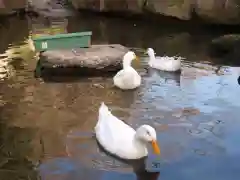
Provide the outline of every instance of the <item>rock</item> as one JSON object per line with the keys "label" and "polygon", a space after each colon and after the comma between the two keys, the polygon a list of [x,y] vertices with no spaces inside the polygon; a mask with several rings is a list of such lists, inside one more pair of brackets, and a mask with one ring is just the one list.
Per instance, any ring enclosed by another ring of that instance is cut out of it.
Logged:
{"label": "rock", "polygon": [[168,16],[172,16],[187,20],[190,19],[190,7],[191,3],[188,3],[192,0],[165,1],[147,0],[117,0],[119,1],[113,0],[91,0],[87,1],[81,0],[71,0],[71,1],[73,5],[76,9],[86,9],[98,11],[103,12],[126,12],[137,13],[143,13],[144,11],[142,10],[146,9],[154,13],[161,14]]}
{"label": "rock", "polygon": [[192,0],[171,0],[165,1],[147,0],[146,7],[147,8],[151,11],[162,15],[176,17],[183,20],[189,20],[191,17],[191,12]]}
{"label": "rock", "polygon": [[192,17],[192,13],[194,12],[201,18],[207,21],[212,23],[231,24],[240,24],[240,1],[232,0],[116,0],[87,0],[89,1],[83,0],[71,0],[73,6],[77,9],[84,9],[97,11],[102,12],[122,12],[139,13],[144,14],[145,10],[147,10],[155,14],[159,14],[178,18],[182,20],[190,20]]}
{"label": "rock", "polygon": [[89,48],[85,48],[70,50],[54,50],[42,52],[40,56],[40,63],[42,68],[47,68],[50,72],[55,70],[65,74],[64,71],[65,69],[68,74],[68,72],[73,70],[73,69],[77,70],[81,75],[81,73],[94,74],[100,72],[115,72],[122,68],[122,57],[128,50],[127,48],[121,45],[117,44],[113,44],[111,45],[93,45]]}
{"label": "rock", "polygon": [[211,44],[210,48],[211,46],[212,51],[215,51],[217,53],[225,53],[225,54],[230,52],[231,51],[232,51],[237,48],[240,48],[240,34],[227,34],[229,35],[224,35],[212,40]]}
{"label": "rock", "polygon": [[117,11],[123,12],[127,12],[125,11],[132,12],[142,12],[142,8],[144,3],[144,0],[104,0],[87,0],[89,1],[81,0],[71,0],[71,1],[73,5],[76,9],[86,9],[103,12],[119,12]]}
{"label": "rock", "polygon": [[46,17],[54,17],[52,18],[58,17],[58,18],[71,16],[75,13],[73,9],[70,8],[66,1],[68,0],[45,0],[41,1],[37,0],[29,0],[29,3],[31,11],[35,12],[40,15]]}
{"label": "rock", "polygon": [[11,15],[16,13],[15,9],[16,10],[24,9],[26,6],[28,1],[26,0],[0,0],[0,15]]}
{"label": "rock", "polygon": [[239,24],[240,22],[240,1],[232,0],[197,0],[195,6],[195,11],[198,16],[208,21],[213,23],[226,24]]}
{"label": "rock", "polygon": [[227,34],[229,35],[224,35],[212,40],[209,47],[210,55],[214,57],[220,58],[220,62],[221,60],[223,64],[228,65],[235,66],[239,66],[240,64],[240,60],[239,62],[240,56],[240,50],[239,52],[240,46],[240,34]]}

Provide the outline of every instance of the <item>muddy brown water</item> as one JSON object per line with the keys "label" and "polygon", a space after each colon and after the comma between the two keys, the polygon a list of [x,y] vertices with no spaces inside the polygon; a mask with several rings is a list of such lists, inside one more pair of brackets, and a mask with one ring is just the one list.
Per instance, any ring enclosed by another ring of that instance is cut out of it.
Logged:
{"label": "muddy brown water", "polygon": [[[0,176],[2,180],[14,180],[20,179],[33,180],[37,179],[46,180],[101,180],[119,179],[132,180],[136,179],[169,180],[203,180],[216,180],[239,179],[240,175],[239,159],[240,155],[240,141],[239,100],[240,88],[238,81],[240,70],[233,62],[229,65],[220,64],[218,59],[211,58],[206,54],[207,45],[216,34],[203,29],[194,30],[170,24],[156,24],[152,22],[144,22],[136,20],[123,20],[116,18],[107,19],[94,16],[68,18],[68,31],[73,32],[85,30],[93,30],[93,44],[108,43],[120,43],[132,48],[141,56],[142,48],[153,47],[158,55],[179,55],[185,57],[181,74],[166,73],[153,70],[145,71],[147,60],[142,56],[141,66],[136,63],[136,67],[143,77],[142,85],[137,90],[124,92],[113,87],[111,77],[106,77],[70,79],[54,82],[35,78],[33,73],[36,65],[36,59],[33,53],[28,50],[27,40],[33,26],[41,27],[42,20],[29,21],[29,19],[19,19],[14,17],[2,22],[0,31],[1,69],[7,76],[0,81]],[[135,128],[145,123],[155,126],[162,153],[160,173],[146,173],[135,172],[131,165],[116,160],[99,149],[93,136],[93,129],[97,119],[98,108],[101,101],[105,102],[110,108],[114,114]],[[23,49],[20,53],[12,52],[19,47]],[[5,67],[3,61],[8,63]]]}

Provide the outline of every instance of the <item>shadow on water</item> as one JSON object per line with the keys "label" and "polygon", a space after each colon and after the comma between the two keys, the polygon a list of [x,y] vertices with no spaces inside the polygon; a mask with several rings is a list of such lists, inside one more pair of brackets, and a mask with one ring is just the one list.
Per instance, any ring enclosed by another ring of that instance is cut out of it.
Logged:
{"label": "shadow on water", "polygon": [[[143,76],[142,84],[137,90],[124,92],[113,87],[111,76],[107,77],[71,78],[49,80],[33,77],[37,62],[35,55],[28,50],[29,36],[35,27],[40,28],[49,24],[43,25],[42,21],[35,20],[11,18],[2,25],[0,31],[1,42],[0,46],[1,54],[0,66],[13,73],[0,81],[0,109],[1,145],[0,176],[13,180],[18,178],[27,179],[55,180],[104,179],[142,179],[173,179],[184,180],[197,179],[225,180],[231,176],[235,180],[239,175],[240,170],[238,161],[240,149],[238,142],[239,132],[239,112],[240,103],[237,98],[240,92],[238,81],[240,71],[239,67],[235,67],[236,61],[229,66],[216,59],[211,57],[206,53],[209,42],[215,37],[222,33],[199,28],[190,30],[183,26],[164,25],[138,20],[123,20],[119,18],[108,18],[81,15],[67,19],[67,31],[72,32],[89,30],[93,31],[93,43],[119,43],[134,49],[140,54],[144,48],[151,47],[155,49],[158,56],[167,55],[178,55],[186,58],[181,73],[177,74],[162,72],[150,69]],[[113,114],[122,119],[135,128],[144,123],[149,124],[156,128],[159,142],[162,148],[161,162],[161,178],[158,173],[134,172],[133,167],[114,158],[101,151],[91,135],[84,137],[81,133],[85,132],[91,134],[97,121],[99,104],[103,101],[112,109]],[[141,72],[147,65],[146,59],[142,56],[142,64],[136,69]]]}

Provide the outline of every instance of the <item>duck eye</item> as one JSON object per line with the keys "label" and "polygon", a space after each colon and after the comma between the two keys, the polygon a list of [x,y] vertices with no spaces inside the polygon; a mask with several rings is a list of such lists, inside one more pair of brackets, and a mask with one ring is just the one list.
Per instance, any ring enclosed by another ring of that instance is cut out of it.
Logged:
{"label": "duck eye", "polygon": [[151,132],[147,131],[147,134],[150,135],[150,133]]}

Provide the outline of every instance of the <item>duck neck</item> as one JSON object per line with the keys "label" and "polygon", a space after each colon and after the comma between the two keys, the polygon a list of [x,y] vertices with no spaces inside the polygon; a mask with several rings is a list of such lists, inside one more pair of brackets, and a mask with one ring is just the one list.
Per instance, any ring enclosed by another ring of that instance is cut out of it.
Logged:
{"label": "duck neck", "polygon": [[132,60],[128,58],[124,58],[123,61],[123,69],[125,69],[129,67],[131,67]]}
{"label": "duck neck", "polygon": [[137,147],[138,151],[141,151],[141,154],[147,155],[148,152],[147,147],[147,143],[140,138],[139,137],[136,132],[134,139],[134,142],[133,142],[136,147]]}
{"label": "duck neck", "polygon": [[149,56],[150,62],[151,62],[155,60],[155,55],[154,54],[150,54]]}

